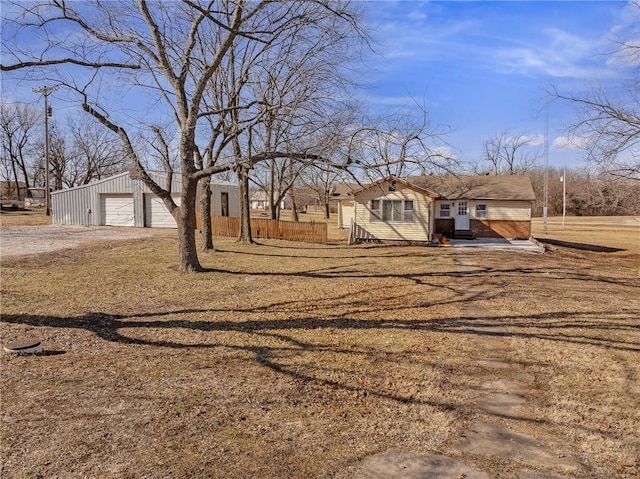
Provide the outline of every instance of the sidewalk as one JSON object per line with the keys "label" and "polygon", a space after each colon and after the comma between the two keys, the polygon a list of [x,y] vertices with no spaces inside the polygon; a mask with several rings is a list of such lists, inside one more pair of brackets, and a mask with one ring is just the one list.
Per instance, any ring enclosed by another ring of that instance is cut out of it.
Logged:
{"label": "sidewalk", "polygon": [[511,240],[503,238],[479,238],[474,240],[450,239],[451,247],[458,248],[479,248],[502,249],[511,249],[532,251],[539,252],[544,252],[544,247],[531,240]]}

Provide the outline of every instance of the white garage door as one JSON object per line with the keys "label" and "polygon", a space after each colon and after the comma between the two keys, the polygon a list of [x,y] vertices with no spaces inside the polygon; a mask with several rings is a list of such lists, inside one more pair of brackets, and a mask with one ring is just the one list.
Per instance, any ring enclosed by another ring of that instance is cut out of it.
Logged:
{"label": "white garage door", "polygon": [[123,195],[101,195],[100,201],[101,213],[101,225],[122,226],[134,226],[134,208],[132,195],[121,194]]}
{"label": "white garage door", "polygon": [[[163,200],[154,195],[148,194],[145,197],[145,227],[154,227],[177,228],[175,220],[164,204]],[[180,205],[180,197],[175,195],[174,194],[173,199],[176,205]]]}

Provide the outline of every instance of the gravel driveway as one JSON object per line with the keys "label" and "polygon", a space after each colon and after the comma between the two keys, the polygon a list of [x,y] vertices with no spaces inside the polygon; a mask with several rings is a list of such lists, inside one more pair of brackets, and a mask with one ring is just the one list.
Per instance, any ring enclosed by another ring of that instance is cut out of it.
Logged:
{"label": "gravel driveway", "polygon": [[148,237],[160,234],[174,234],[176,230],[96,226],[45,225],[43,226],[4,226],[0,228],[0,255],[4,257],[29,254],[34,254],[76,247],[83,243],[99,241],[124,240]]}

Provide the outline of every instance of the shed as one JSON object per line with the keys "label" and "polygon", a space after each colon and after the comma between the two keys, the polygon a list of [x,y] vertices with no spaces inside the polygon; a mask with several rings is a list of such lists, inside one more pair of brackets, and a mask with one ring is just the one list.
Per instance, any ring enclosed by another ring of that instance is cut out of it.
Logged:
{"label": "shed", "polygon": [[[125,172],[93,183],[51,193],[53,223],[64,225],[98,225],[144,227],[161,227],[176,228],[176,222],[165,206],[163,201],[153,193],[144,183],[129,172]],[[239,217],[240,208],[238,186],[230,182],[212,179],[211,183],[212,197],[212,215]],[[179,174],[174,174],[171,186],[172,195],[177,205],[180,201],[181,179]],[[150,176],[160,185],[164,185],[166,174],[162,172],[149,172]]]}

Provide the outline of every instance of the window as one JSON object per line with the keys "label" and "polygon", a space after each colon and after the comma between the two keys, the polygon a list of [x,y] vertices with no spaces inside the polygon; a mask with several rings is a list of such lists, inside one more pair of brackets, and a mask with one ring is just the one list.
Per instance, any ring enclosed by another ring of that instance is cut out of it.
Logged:
{"label": "window", "polygon": [[408,200],[404,202],[403,222],[408,223],[413,223],[414,219],[414,206],[413,202],[414,201]]}
{"label": "window", "polygon": [[448,203],[441,203],[440,206],[440,212],[439,217],[442,218],[449,218],[451,217],[450,210],[450,204]]}
{"label": "window", "polygon": [[477,204],[476,207],[476,218],[479,219],[486,219],[488,211],[487,206],[486,204]]}
{"label": "window", "polygon": [[458,201],[458,206],[457,215],[460,216],[466,216],[469,214],[468,209],[468,203],[465,201],[460,201],[459,203]]}
{"label": "window", "polygon": [[413,223],[414,219],[414,202],[411,200],[371,200],[370,207],[371,212],[370,219],[371,222],[405,223]]}
{"label": "window", "polygon": [[388,222],[402,222],[402,200],[383,200],[383,221]]}
{"label": "window", "polygon": [[381,220],[381,200],[371,200],[370,205],[370,222],[380,222]]}

